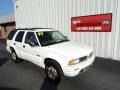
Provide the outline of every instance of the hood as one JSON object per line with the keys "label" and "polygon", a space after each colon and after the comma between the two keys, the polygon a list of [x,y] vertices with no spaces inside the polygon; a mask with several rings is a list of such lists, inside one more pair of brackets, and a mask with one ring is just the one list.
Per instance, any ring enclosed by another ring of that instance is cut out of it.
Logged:
{"label": "hood", "polygon": [[48,46],[45,48],[43,49],[46,49],[57,54],[64,55],[62,56],[68,57],[74,59],[82,57],[90,54],[93,50],[93,49],[85,45],[79,43],[68,41],[69,42],[65,42],[52,45]]}

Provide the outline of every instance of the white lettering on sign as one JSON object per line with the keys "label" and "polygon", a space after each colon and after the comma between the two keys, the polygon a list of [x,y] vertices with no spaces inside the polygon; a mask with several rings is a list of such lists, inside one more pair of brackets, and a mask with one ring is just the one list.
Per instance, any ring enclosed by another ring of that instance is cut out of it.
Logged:
{"label": "white lettering on sign", "polygon": [[94,27],[94,30],[102,30],[102,28],[100,27]]}
{"label": "white lettering on sign", "polygon": [[75,20],[71,23],[76,24],[80,23],[80,20]]}
{"label": "white lettering on sign", "polygon": [[76,30],[85,30],[83,31],[88,30],[102,30],[102,28],[100,27],[77,27]]}

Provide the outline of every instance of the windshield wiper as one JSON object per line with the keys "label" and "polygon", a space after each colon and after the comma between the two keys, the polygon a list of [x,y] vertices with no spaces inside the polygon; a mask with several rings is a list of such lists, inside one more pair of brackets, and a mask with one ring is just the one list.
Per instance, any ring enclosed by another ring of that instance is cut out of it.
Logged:
{"label": "windshield wiper", "polygon": [[63,40],[56,42],[52,42],[41,44],[44,46],[46,46],[56,44],[63,42],[66,42],[70,40],[66,39],[64,40]]}
{"label": "windshield wiper", "polygon": [[55,43],[57,44],[58,43],[70,41],[66,39],[64,40],[62,40]]}

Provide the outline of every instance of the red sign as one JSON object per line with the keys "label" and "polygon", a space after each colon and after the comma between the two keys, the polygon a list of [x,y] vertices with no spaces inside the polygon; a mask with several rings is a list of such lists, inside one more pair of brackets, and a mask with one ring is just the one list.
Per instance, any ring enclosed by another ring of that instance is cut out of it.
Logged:
{"label": "red sign", "polygon": [[72,31],[76,31],[89,32],[110,32],[111,31],[112,19],[112,13],[108,13],[110,14],[104,14],[94,15],[86,16],[72,17],[71,22],[71,27]]}

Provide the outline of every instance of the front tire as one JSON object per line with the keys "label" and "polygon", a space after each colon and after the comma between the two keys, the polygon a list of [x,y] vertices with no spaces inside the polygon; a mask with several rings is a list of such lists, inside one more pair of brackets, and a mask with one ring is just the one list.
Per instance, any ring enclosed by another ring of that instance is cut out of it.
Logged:
{"label": "front tire", "polygon": [[61,71],[59,66],[60,65],[55,62],[49,62],[47,63],[46,63],[45,67],[45,71],[48,79],[53,83],[59,83],[61,80]]}

